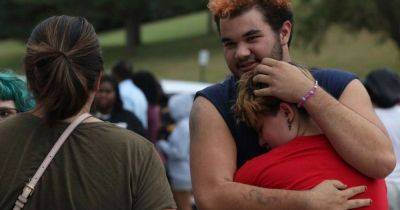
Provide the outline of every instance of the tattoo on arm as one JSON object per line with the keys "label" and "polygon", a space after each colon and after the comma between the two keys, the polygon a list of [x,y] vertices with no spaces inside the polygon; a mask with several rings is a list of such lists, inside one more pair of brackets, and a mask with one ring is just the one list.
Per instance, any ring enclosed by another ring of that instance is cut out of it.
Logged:
{"label": "tattoo on arm", "polygon": [[260,204],[264,206],[272,205],[270,204],[273,203],[277,202],[278,199],[276,197],[270,196],[263,196],[263,195],[259,190],[255,189],[251,190],[250,190],[247,195],[245,194],[244,196],[246,200],[252,201],[256,201]]}

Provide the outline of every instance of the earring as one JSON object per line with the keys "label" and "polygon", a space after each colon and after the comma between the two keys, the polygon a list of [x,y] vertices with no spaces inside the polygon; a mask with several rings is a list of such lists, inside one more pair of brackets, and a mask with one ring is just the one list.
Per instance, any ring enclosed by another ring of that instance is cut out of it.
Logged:
{"label": "earring", "polygon": [[289,119],[287,120],[289,132],[291,130],[292,126],[292,122],[289,121]]}

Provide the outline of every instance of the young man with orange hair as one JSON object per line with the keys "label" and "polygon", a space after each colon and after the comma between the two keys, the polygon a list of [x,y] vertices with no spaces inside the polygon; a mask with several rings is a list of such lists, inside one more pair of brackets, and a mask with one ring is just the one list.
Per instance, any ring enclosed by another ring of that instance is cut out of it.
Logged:
{"label": "young man with orange hair", "polygon": [[254,94],[261,96],[272,96],[291,103],[298,103],[304,107],[326,136],[337,153],[349,164],[363,174],[372,178],[381,178],[386,176],[394,169],[395,161],[392,147],[382,124],[374,113],[371,102],[361,82],[351,73],[334,70],[321,70],[311,72],[322,87],[320,87],[299,71],[295,71],[296,67],[290,64],[291,60],[289,49],[293,26],[293,14],[288,0],[210,0],[209,7],[214,16],[218,27],[226,62],[232,74],[223,82],[199,92],[196,96],[191,115],[191,170],[194,194],[200,209],[348,209],[366,206],[371,203],[371,199],[350,199],[355,195],[366,191],[364,186],[349,188],[338,180],[327,180],[308,191],[296,191],[261,188],[233,182],[234,172],[248,160],[267,151],[258,144],[258,137],[255,131],[244,124],[236,122],[232,108],[236,98],[236,83],[243,73],[254,70],[258,73],[254,78],[253,82],[266,84],[266,88],[255,90]]}

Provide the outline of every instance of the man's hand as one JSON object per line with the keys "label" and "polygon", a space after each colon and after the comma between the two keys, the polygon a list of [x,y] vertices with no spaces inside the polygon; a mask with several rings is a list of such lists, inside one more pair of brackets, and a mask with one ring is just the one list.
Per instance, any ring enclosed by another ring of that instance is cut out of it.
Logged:
{"label": "man's hand", "polygon": [[328,180],[321,183],[312,189],[306,192],[306,199],[308,204],[306,209],[313,210],[344,210],[357,208],[371,205],[372,201],[371,199],[349,199],[356,195],[365,192],[366,188],[365,186],[354,187],[346,189],[348,187],[339,181],[335,180]]}
{"label": "man's hand", "polygon": [[311,90],[315,82],[308,78],[295,66],[286,62],[280,61],[275,60],[270,58],[265,58],[255,69],[257,75],[254,77],[253,82],[267,84],[269,87],[253,91],[256,96],[273,96],[285,101],[294,103],[298,103],[301,98],[310,90]]}
{"label": "man's hand", "polygon": [[[362,84],[359,80],[355,79],[347,84],[338,101],[322,88],[318,88],[316,94],[307,101],[304,106],[308,113],[327,137],[335,150],[346,162],[363,174],[372,178],[383,178],[390,174],[394,168],[396,161],[392,146],[386,130],[374,111],[368,94]],[[309,79],[293,65],[281,61],[277,61],[266,57],[255,69],[258,74],[254,77],[253,82],[258,82],[269,85],[268,87],[254,91],[254,94],[260,96],[273,96],[287,102],[298,103],[303,96],[312,89],[314,82]]]}

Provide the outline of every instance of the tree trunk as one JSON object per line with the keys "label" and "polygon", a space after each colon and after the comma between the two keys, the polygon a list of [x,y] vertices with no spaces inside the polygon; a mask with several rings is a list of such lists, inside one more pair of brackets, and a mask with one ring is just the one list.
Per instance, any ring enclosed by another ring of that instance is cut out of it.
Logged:
{"label": "tree trunk", "polygon": [[392,34],[392,37],[397,45],[397,46],[400,51],[400,25],[398,28],[398,33]]}
{"label": "tree trunk", "polygon": [[208,11],[207,26],[207,34],[212,34],[214,30],[213,25],[213,16],[210,11],[209,13]]}
{"label": "tree trunk", "polygon": [[394,40],[399,50],[400,50],[400,15],[398,15],[398,9],[395,2],[391,0],[377,0],[375,1],[380,12],[386,20],[388,24],[390,37]]}
{"label": "tree trunk", "polygon": [[127,51],[130,53],[134,53],[136,49],[137,46],[141,44],[140,29],[140,22],[138,18],[133,17],[129,17],[126,22],[126,43]]}

